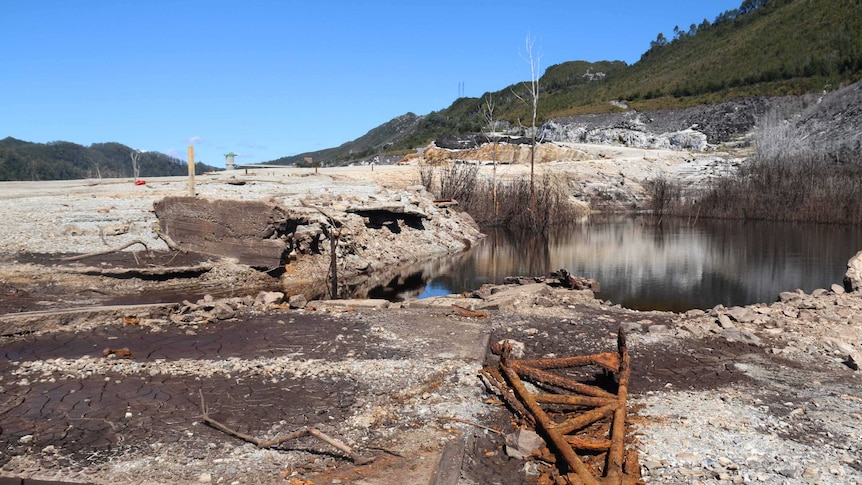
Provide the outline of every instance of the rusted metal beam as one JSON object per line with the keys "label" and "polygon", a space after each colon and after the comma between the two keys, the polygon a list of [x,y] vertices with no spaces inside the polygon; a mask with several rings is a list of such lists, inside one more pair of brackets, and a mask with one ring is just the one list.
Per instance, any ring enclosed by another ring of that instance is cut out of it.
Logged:
{"label": "rusted metal beam", "polygon": [[569,445],[562,434],[556,430],[554,425],[538,404],[526,389],[515,371],[507,366],[505,362],[507,352],[505,352],[500,367],[503,373],[519,398],[535,418],[537,427],[539,426],[565,461],[570,469],[575,472],[584,485],[599,485],[599,483],[585,463],[577,455]]}
{"label": "rusted metal beam", "polygon": [[516,360],[512,365],[514,369],[520,376],[534,381],[551,385],[571,391],[590,396],[610,399],[615,400],[617,396],[598,387],[584,384],[571,379],[538,369],[519,365]]}
{"label": "rusted metal beam", "polygon": [[587,396],[570,395],[560,394],[543,393],[532,395],[537,402],[552,404],[561,404],[574,406],[599,407],[616,403],[616,399]]}
{"label": "rusted metal beam", "polygon": [[531,413],[527,410],[514,394],[512,390],[505,385],[505,380],[497,369],[489,368],[484,368],[479,372],[485,379],[487,383],[497,390],[495,393],[505,400],[506,403],[531,426],[535,425],[535,419]]}
{"label": "rusted metal beam", "polygon": [[[618,334],[618,351],[588,355],[549,359],[511,360],[512,345],[508,342],[497,345],[500,356],[499,370],[486,368],[481,372],[517,412],[542,432],[568,468],[566,478],[572,484],[592,485],[596,484],[629,485],[641,483],[637,451],[625,449],[626,421],[626,404],[631,373],[631,360],[626,344],[624,333],[620,330]],[[596,386],[586,385],[571,377],[559,375],[548,371],[584,366],[597,366],[616,374],[618,382],[615,394]],[[600,474],[578,456],[577,450],[592,453],[606,453],[604,471]],[[563,421],[557,422],[543,409],[542,404],[570,406],[578,408],[563,414]],[[545,392],[530,393],[521,379],[562,389],[561,393]],[[608,439],[595,439],[597,431],[607,435]],[[583,432],[581,436],[569,435],[579,431]]]}
{"label": "rusted metal beam", "polygon": [[618,346],[621,363],[617,395],[619,404],[614,413],[611,431],[611,441],[612,445],[608,453],[608,460],[606,470],[607,479],[618,481],[623,473],[623,464],[625,449],[625,438],[626,404],[631,367],[630,358],[628,352],[624,332],[620,329],[618,333]]}
{"label": "rusted metal beam", "polygon": [[576,367],[590,365],[598,365],[612,372],[619,372],[620,356],[618,352],[606,352],[602,353],[582,356],[574,356],[559,358],[537,359],[521,359],[517,361],[519,366],[524,366],[543,370]]}
{"label": "rusted metal beam", "polygon": [[612,444],[610,440],[593,441],[573,436],[566,436],[565,439],[573,449],[580,450],[598,452],[605,452],[609,450]]}
{"label": "rusted metal beam", "polygon": [[613,415],[618,407],[618,402],[614,403],[587,411],[572,417],[560,423],[554,425],[556,430],[563,434],[567,434],[583,428],[603,419]]}

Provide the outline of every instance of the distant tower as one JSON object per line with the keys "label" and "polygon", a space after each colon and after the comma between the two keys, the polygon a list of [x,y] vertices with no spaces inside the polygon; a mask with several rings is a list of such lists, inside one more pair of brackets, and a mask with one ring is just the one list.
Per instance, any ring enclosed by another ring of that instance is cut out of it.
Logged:
{"label": "distant tower", "polygon": [[226,170],[233,170],[235,169],[235,165],[234,158],[239,155],[232,152],[231,152],[224,155],[226,160]]}

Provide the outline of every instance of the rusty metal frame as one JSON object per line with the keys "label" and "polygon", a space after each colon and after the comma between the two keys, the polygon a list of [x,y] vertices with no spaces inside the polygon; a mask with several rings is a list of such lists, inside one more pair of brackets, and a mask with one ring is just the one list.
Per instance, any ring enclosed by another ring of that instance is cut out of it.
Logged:
{"label": "rusty metal frame", "polygon": [[[512,348],[508,342],[498,349],[501,357],[498,369],[486,367],[482,372],[487,381],[495,387],[506,401],[529,425],[534,426],[545,436],[551,446],[563,460],[568,468],[566,478],[570,483],[588,485],[623,484],[627,485],[641,483],[637,451],[625,451],[626,421],[626,403],[631,370],[631,363],[624,334],[621,329],[618,333],[618,351],[589,355],[547,359],[513,359],[510,355]],[[550,371],[584,366],[597,366],[616,375],[618,380],[616,393],[557,374]],[[576,434],[588,426],[608,420],[607,439],[592,440]],[[596,471],[579,456],[578,451],[592,453],[606,453],[604,470]],[[566,414],[562,421],[554,421],[543,408],[542,404],[557,406],[561,405],[575,407],[575,411]],[[524,384],[524,380],[546,387],[551,386],[561,392],[530,392]]]}

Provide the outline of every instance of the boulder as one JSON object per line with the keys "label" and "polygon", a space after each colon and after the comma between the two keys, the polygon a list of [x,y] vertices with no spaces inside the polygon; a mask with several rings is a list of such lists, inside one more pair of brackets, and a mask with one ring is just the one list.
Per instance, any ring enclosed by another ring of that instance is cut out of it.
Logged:
{"label": "boulder", "polygon": [[284,297],[284,293],[275,291],[268,292],[266,291],[260,291],[255,300],[255,304],[267,306],[273,304],[280,303]]}
{"label": "boulder", "polygon": [[736,327],[732,322],[730,318],[727,314],[720,314],[717,319],[717,322],[720,327],[726,329],[731,329]]}
{"label": "boulder", "polygon": [[847,263],[847,271],[844,280],[844,287],[849,292],[857,291],[862,289],[862,251],[858,251]]}
{"label": "boulder", "polygon": [[740,323],[749,323],[754,321],[758,316],[755,312],[748,308],[744,307],[734,307],[728,310],[727,315],[732,319]]}
{"label": "boulder", "polygon": [[307,300],[305,296],[301,294],[296,294],[298,295],[293,295],[289,297],[288,301],[290,308],[294,309],[298,309],[304,308],[307,304]]}
{"label": "boulder", "polygon": [[848,355],[844,363],[849,367],[854,370],[860,370],[860,365],[862,365],[862,352],[855,352]]}
{"label": "boulder", "polygon": [[216,302],[212,311],[214,317],[219,320],[225,320],[233,318],[236,316],[236,310],[228,304],[224,302]]}

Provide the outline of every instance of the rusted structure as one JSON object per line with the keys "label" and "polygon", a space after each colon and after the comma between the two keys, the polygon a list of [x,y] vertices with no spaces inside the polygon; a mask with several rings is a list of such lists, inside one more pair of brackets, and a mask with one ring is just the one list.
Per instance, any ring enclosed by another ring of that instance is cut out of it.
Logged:
{"label": "rusted structure", "polygon": [[[482,370],[483,376],[516,413],[543,435],[564,466],[558,466],[564,480],[572,484],[596,485],[603,484],[641,484],[637,451],[625,451],[626,421],[626,404],[631,365],[624,334],[620,329],[618,336],[618,351],[581,356],[546,359],[524,360],[511,358],[512,346],[507,340],[491,349],[501,357],[498,368],[487,367]],[[613,375],[617,381],[615,393],[596,385],[582,382],[573,375],[576,368],[593,366]],[[541,391],[532,393],[525,385],[524,380],[533,383]]]}

